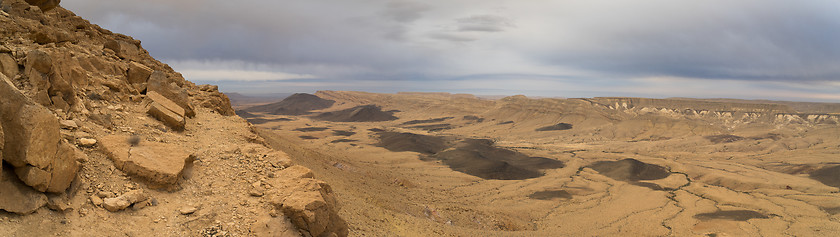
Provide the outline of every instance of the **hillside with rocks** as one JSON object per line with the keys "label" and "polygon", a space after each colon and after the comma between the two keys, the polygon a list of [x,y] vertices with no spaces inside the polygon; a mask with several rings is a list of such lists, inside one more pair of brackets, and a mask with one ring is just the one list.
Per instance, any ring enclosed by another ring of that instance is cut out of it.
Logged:
{"label": "hillside with rocks", "polygon": [[106,30],[59,6],[59,0],[2,0],[0,6],[0,154],[0,236],[302,236],[347,236],[347,226],[337,214],[340,206],[330,186],[316,178],[309,169],[294,164],[286,153],[268,148],[248,122],[235,115],[228,98],[215,86],[194,84],[167,65],[151,57],[138,39]]}

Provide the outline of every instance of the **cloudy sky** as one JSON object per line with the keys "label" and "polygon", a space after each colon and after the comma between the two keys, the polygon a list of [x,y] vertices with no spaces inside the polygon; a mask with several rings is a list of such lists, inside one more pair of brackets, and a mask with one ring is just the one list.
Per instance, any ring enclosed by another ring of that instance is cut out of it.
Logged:
{"label": "cloudy sky", "polygon": [[320,90],[355,90],[377,92],[417,91],[438,91],[494,95],[514,95],[573,97],[615,96],[772,99],[840,102],[840,0],[714,0],[692,1],[654,0],[611,1],[607,0],[404,0],[296,0],[161,0],[127,1],[64,0],[62,6],[108,29],[136,37],[153,56],[170,65],[194,82],[217,84],[226,92],[258,93],[309,92]]}

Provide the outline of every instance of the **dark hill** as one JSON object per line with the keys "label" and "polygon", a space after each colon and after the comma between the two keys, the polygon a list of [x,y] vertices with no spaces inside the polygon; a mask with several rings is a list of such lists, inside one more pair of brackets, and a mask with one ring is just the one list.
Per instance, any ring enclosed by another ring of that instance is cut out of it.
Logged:
{"label": "dark hill", "polygon": [[394,113],[382,111],[380,107],[373,105],[365,105],[363,106],[358,106],[353,108],[331,112],[326,112],[313,117],[315,119],[336,122],[368,122],[389,121],[399,119],[392,115]]}
{"label": "dark hill", "polygon": [[325,109],[331,107],[336,101],[323,99],[314,95],[303,93],[296,93],[284,99],[280,102],[257,106],[255,106],[243,110],[247,112],[259,112],[280,115],[303,115],[308,114],[313,110]]}

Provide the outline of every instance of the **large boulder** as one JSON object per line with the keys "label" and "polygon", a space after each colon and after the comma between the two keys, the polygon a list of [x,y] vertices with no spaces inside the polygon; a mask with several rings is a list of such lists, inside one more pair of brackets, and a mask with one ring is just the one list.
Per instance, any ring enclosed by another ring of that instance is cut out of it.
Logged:
{"label": "large boulder", "polygon": [[60,2],[60,0],[27,0],[25,1],[31,5],[39,7],[43,12],[45,12],[53,9],[59,6]]}
{"label": "large boulder", "polygon": [[155,71],[149,76],[147,87],[147,92],[155,92],[170,100],[182,108],[183,108],[187,117],[194,117],[195,113],[194,109],[189,99],[189,95],[186,90],[177,85],[174,80],[170,79],[166,74],[160,71]]}
{"label": "large boulder", "polygon": [[153,91],[149,91],[146,96],[150,99],[147,113],[153,117],[161,121],[174,130],[181,131],[185,129],[186,117],[184,109],[165,97]]}
{"label": "large boulder", "polygon": [[187,165],[192,162],[192,154],[179,146],[162,143],[153,143],[142,142],[135,146],[130,145],[127,136],[113,135],[100,139],[100,143],[106,151],[113,162],[115,167],[129,174],[144,178],[152,183],[169,185],[174,184],[178,181]]}
{"label": "large boulder", "polygon": [[14,167],[16,174],[28,185],[39,191],[59,192],[64,191],[75,177],[78,166],[76,162],[76,153],[72,152],[74,148],[62,141],[60,136],[58,118],[47,109],[31,100],[15,87],[11,83],[5,76],[0,75],[0,122],[4,135],[3,159]]}
{"label": "large boulder", "polygon": [[290,219],[293,224],[303,231],[307,232],[312,236],[328,236],[332,235],[343,236],[348,236],[348,227],[345,221],[338,216],[338,205],[333,192],[329,185],[322,181],[311,178],[311,171],[304,167],[298,166],[293,166],[279,172],[277,178],[271,180],[270,183],[273,187],[269,194],[270,196],[269,202],[276,210],[281,212]]}

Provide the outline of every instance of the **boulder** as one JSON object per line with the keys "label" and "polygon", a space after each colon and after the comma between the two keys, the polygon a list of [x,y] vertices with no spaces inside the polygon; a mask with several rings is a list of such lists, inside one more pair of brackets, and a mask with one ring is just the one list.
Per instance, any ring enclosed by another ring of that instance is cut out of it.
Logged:
{"label": "boulder", "polygon": [[145,142],[133,147],[128,142],[129,136],[112,135],[100,139],[100,144],[107,152],[115,167],[129,174],[144,178],[154,183],[170,185],[176,183],[181,176],[188,163],[192,162],[192,155],[181,147],[163,143]]}
{"label": "boulder", "polygon": [[127,78],[129,83],[133,85],[137,90],[141,92],[146,90],[146,85],[149,78],[153,71],[152,69],[142,64],[136,62],[132,62],[129,64],[129,68],[127,72],[128,77]]}
{"label": "boulder", "polygon": [[9,78],[14,78],[19,72],[18,64],[12,56],[11,54],[5,53],[0,53],[0,74],[2,74]]}
{"label": "boulder", "polygon": [[36,190],[43,192],[53,192],[55,193],[62,192],[68,188],[74,179],[79,167],[76,157],[77,153],[73,147],[66,142],[62,141],[56,156],[48,168],[44,169],[28,165],[15,168],[15,172],[22,181]]}
{"label": "boulder", "polygon": [[15,172],[22,181],[40,191],[59,192],[64,191],[75,177],[78,166],[76,162],[76,153],[70,145],[62,141],[59,131],[59,121],[57,117],[44,107],[35,103],[10,83],[4,75],[0,75],[0,124],[3,128],[4,136],[3,159],[15,168]]}
{"label": "boulder", "polygon": [[0,209],[10,212],[21,214],[29,214],[42,207],[47,204],[47,197],[42,193],[38,192],[30,187],[23,184],[10,170],[6,169],[0,176]]}
{"label": "boulder", "polygon": [[150,101],[147,112],[149,114],[153,117],[161,121],[174,130],[181,131],[185,129],[186,120],[185,117],[185,112],[182,107],[179,106],[170,100],[154,91],[149,91],[146,96],[150,99]]}
{"label": "boulder", "polygon": [[[3,150],[5,142],[4,139],[4,135],[3,130],[1,125],[0,127],[0,175],[2,175],[3,169]],[[2,83],[1,81],[0,83]]]}
{"label": "boulder", "polygon": [[131,60],[139,58],[140,50],[137,45],[118,39],[117,39],[107,41],[104,45],[104,48],[112,50],[119,58],[124,59],[129,59]]}
{"label": "boulder", "polygon": [[328,236],[332,235],[343,236],[348,236],[348,227],[345,221],[338,216],[338,206],[332,190],[329,185],[322,181],[311,178],[311,170],[301,166],[293,166],[278,172],[278,176],[270,181],[271,184],[274,188],[270,191],[269,198],[269,202],[276,210],[281,212],[290,219],[293,224],[303,231],[307,232],[312,236]]}
{"label": "boulder", "polygon": [[39,7],[41,11],[46,12],[51,10],[59,6],[60,2],[60,0],[27,0],[25,1],[31,5]]}
{"label": "boulder", "polygon": [[3,75],[0,81],[0,122],[3,126],[6,138],[5,140],[4,159],[15,167],[20,167],[28,164],[44,169],[48,167],[57,151],[60,138],[58,118],[42,106],[36,104],[10,83]]}
{"label": "boulder", "polygon": [[187,117],[194,117],[195,113],[194,109],[190,102],[188,94],[186,90],[180,87],[164,73],[160,71],[155,71],[149,77],[147,85],[147,92],[155,92],[170,100],[182,108],[183,108]]}
{"label": "boulder", "polygon": [[258,237],[298,237],[302,235],[300,233],[287,217],[283,216],[275,217],[268,216],[264,216],[259,218],[256,222],[251,225],[250,230],[250,235]]}

